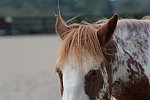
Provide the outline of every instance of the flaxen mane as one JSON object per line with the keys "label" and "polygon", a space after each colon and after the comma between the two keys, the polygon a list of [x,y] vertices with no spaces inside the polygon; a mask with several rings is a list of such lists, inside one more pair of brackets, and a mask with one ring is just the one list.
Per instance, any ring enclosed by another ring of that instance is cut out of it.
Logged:
{"label": "flaxen mane", "polygon": [[71,30],[70,30],[65,38],[62,42],[62,44],[60,50],[60,54],[59,54],[60,56],[58,60],[60,66],[61,65],[65,62],[65,60],[73,59],[72,58],[72,57],[76,59],[77,62],[80,66],[82,63],[82,59],[83,61],[84,57],[88,57],[88,55],[92,56],[94,59],[101,62],[104,61],[104,58],[100,43],[99,42],[98,36],[97,35],[97,31],[94,27],[94,26],[90,24],[88,25],[72,25],[70,26]]}

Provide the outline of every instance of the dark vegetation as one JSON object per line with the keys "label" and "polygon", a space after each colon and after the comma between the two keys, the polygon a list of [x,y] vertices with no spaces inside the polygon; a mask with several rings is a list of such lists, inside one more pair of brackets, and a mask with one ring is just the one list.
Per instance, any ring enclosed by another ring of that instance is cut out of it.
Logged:
{"label": "dark vegetation", "polygon": [[[61,12],[62,10],[63,15],[80,15],[78,14],[85,15],[98,15],[109,14],[115,12],[119,12],[120,14],[133,13],[131,14],[144,13],[150,13],[149,6],[150,8],[150,0],[60,0]],[[55,13],[57,10],[57,0],[0,0],[0,16],[47,16],[54,15],[54,11]]]}

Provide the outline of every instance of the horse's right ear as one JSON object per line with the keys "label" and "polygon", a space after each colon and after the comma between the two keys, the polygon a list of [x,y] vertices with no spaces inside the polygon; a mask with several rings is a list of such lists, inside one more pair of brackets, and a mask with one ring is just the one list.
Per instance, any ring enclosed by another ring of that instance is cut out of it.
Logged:
{"label": "horse's right ear", "polygon": [[65,22],[62,18],[61,16],[56,16],[56,22],[55,27],[56,33],[61,37],[59,38],[64,39],[66,37],[67,33],[69,30],[69,28]]}
{"label": "horse's right ear", "polygon": [[103,46],[105,46],[109,43],[110,39],[111,41],[116,27],[117,25],[118,19],[118,15],[116,14],[114,14],[111,18],[98,29],[98,36],[100,41]]}

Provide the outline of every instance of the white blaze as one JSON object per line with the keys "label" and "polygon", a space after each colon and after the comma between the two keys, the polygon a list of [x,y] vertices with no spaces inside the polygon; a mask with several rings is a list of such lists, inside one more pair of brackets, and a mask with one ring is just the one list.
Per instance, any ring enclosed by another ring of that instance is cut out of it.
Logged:
{"label": "white blaze", "polygon": [[79,73],[80,72],[74,69],[69,66],[66,65],[63,71],[63,76],[64,88],[63,97],[62,95],[62,100],[89,100],[87,94],[86,96],[84,89],[85,91],[84,86],[84,76],[83,76]]}
{"label": "white blaze", "polygon": [[97,69],[99,68],[98,63],[97,65],[95,61],[94,63],[94,60],[90,58],[85,58],[87,59],[84,59],[81,69],[78,69],[78,64],[75,64],[74,59],[71,59],[71,61],[69,61],[64,64],[64,68],[62,69],[63,77],[63,83],[64,89],[63,93],[62,100],[90,100],[88,95],[85,92],[85,77],[90,70],[93,69]]}

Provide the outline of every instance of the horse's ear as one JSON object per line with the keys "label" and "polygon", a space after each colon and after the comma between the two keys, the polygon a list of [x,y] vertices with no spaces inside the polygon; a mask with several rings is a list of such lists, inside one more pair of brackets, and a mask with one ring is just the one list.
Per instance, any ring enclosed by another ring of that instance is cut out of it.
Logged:
{"label": "horse's ear", "polygon": [[114,14],[106,23],[99,28],[97,33],[98,35],[98,37],[101,43],[101,45],[106,46],[108,43],[112,38],[117,24],[118,19],[118,15],[116,14]]}
{"label": "horse's ear", "polygon": [[69,28],[66,23],[62,18],[61,16],[56,16],[56,22],[55,27],[56,33],[62,38],[60,39],[64,39],[66,37],[67,33],[68,30],[69,32]]}

